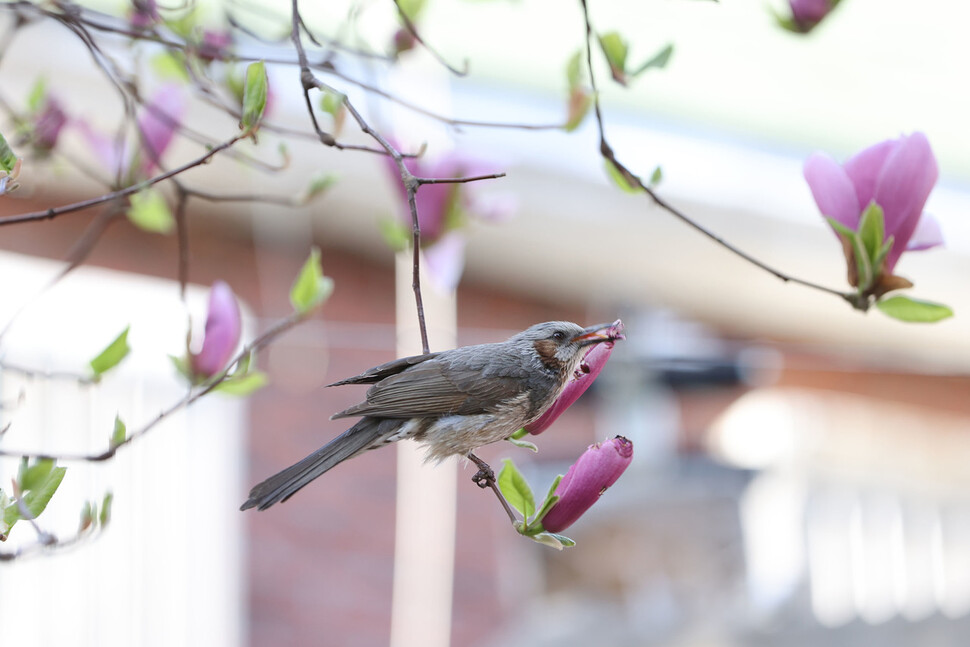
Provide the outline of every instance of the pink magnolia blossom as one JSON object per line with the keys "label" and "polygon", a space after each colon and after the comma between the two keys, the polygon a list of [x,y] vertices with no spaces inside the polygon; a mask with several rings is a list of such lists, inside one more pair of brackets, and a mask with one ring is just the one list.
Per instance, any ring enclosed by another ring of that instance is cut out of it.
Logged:
{"label": "pink magnolia blossom", "polygon": [[129,15],[129,21],[131,25],[137,29],[148,29],[162,21],[158,11],[156,0],[132,0]]}
{"label": "pink magnolia blossom", "polygon": [[33,139],[34,146],[41,151],[50,151],[55,147],[61,131],[68,122],[68,118],[59,101],[49,95],[44,102],[43,106],[35,115],[33,121],[34,134]]}
{"label": "pink magnolia blossom", "polygon": [[[415,194],[415,199],[423,249],[432,280],[448,292],[457,286],[463,270],[465,240],[460,231],[471,217],[487,222],[499,222],[511,216],[516,206],[509,200],[483,195],[479,190],[476,182],[425,184],[419,186]],[[452,153],[432,161],[421,158],[405,158],[404,163],[409,172],[416,177],[448,179],[492,174],[496,170],[483,162],[458,153]],[[407,200],[407,193],[401,181],[399,168],[392,158],[385,157],[386,167],[393,177],[399,200],[399,216],[402,227],[411,228],[411,215]]]}
{"label": "pink magnolia blossom", "polygon": [[621,475],[632,461],[633,443],[624,437],[617,436],[610,440],[589,446],[582,456],[572,465],[558,485],[555,492],[559,499],[542,519],[541,524],[546,531],[555,533],[563,531],[580,518]]}
{"label": "pink magnolia blossom", "polygon": [[825,154],[815,153],[805,161],[803,172],[821,213],[854,230],[858,229],[861,216],[870,203],[874,202],[882,208],[884,216],[885,237],[894,236],[894,243],[885,262],[884,271],[891,274],[903,251],[923,250],[944,244],[939,225],[932,216],[923,213],[923,208],[938,177],[937,163],[927,138],[923,133],[916,132],[896,139],[881,142],[854,155],[841,166]]}
{"label": "pink magnolia blossom", "polygon": [[822,21],[834,7],[835,2],[831,0],[790,0],[789,4],[791,9],[793,21],[800,30],[808,31]]}
{"label": "pink magnolia blossom", "polygon": [[185,95],[180,85],[166,84],[153,94],[138,116],[137,123],[143,139],[141,171],[144,176],[150,176],[158,167],[159,160],[172,142],[175,132],[181,123],[186,107]]}
{"label": "pink magnolia blossom", "polygon": [[84,119],[73,120],[93,154],[113,176],[121,178],[124,184],[129,184],[151,176],[158,167],[158,163],[174,139],[174,135],[182,121],[186,107],[186,100],[181,86],[174,84],[165,84],[154,93],[138,114],[137,121],[139,132],[135,147],[125,148],[120,141],[94,129]]}
{"label": "pink magnolia blossom", "polygon": [[[611,355],[614,345],[614,340],[594,344],[587,352],[578,370],[567,384],[555,402],[535,421],[524,427],[531,434],[536,435],[546,430],[569,407],[587,390],[600,373]],[[618,320],[612,324],[608,333],[613,339],[623,339],[623,323]]]}
{"label": "pink magnolia blossom", "polygon": [[232,357],[240,340],[241,332],[241,315],[237,301],[230,287],[224,281],[215,281],[210,291],[208,310],[202,346],[200,352],[190,355],[190,363],[193,374],[206,379],[221,372]]}

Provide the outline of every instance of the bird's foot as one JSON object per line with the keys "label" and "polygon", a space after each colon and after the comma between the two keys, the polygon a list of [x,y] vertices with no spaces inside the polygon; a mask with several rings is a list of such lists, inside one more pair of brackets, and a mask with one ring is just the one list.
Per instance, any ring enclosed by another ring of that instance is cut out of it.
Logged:
{"label": "bird's foot", "polygon": [[472,477],[472,481],[479,487],[483,489],[493,486],[496,482],[496,478],[494,472],[490,466],[481,459],[469,452],[468,457],[478,466],[479,470]]}

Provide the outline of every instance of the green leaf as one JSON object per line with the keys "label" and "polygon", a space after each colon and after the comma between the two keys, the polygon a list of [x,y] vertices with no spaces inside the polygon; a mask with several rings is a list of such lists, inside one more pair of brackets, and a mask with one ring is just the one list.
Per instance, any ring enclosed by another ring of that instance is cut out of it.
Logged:
{"label": "green leaf", "polygon": [[634,194],[643,191],[640,187],[630,182],[620,169],[607,159],[604,159],[604,164],[607,174],[614,183],[624,192]]}
{"label": "green leaf", "polygon": [[175,221],[166,201],[160,192],[152,188],[147,188],[131,196],[127,217],[135,226],[145,231],[152,233],[169,234],[175,227]]}
{"label": "green leaf", "polygon": [[343,94],[324,89],[319,104],[322,111],[334,116],[344,107],[343,104],[345,97]]}
{"label": "green leaf", "polygon": [[22,464],[18,479],[19,486],[22,491],[34,490],[41,486],[47,479],[55,463],[53,460],[47,459],[37,460],[37,461],[28,467],[25,460]]}
{"label": "green leaf", "polygon": [[576,86],[570,90],[567,107],[567,118],[563,128],[567,132],[572,132],[583,122],[593,104],[593,95],[583,87]]}
{"label": "green leaf", "polygon": [[884,242],[882,246],[878,251],[873,261],[873,267],[882,268],[884,262],[892,248],[895,241],[894,236],[890,235]]}
{"label": "green leaf", "polygon": [[333,174],[317,174],[310,182],[301,200],[302,203],[305,204],[326,191],[337,182],[337,177]]}
{"label": "green leaf", "polygon": [[11,172],[15,167],[17,163],[17,157],[8,143],[1,133],[0,135],[0,171]]}
{"label": "green leaf", "polygon": [[128,326],[100,353],[100,354],[90,361],[90,365],[95,377],[99,377],[106,372],[116,366],[127,356],[130,351],[130,347],[127,341],[127,336],[131,326]]}
{"label": "green leaf", "polygon": [[547,533],[556,539],[565,547],[571,547],[576,545],[575,541],[563,535],[556,533]]}
{"label": "green leaf", "polygon": [[320,258],[320,248],[314,247],[292,287],[290,293],[290,300],[296,311],[300,313],[308,312],[322,303],[329,297],[333,289],[333,281],[329,277],[323,276]]}
{"label": "green leaf", "polygon": [[650,178],[649,183],[651,187],[655,187],[661,183],[663,176],[662,167],[658,165],[654,170]]}
{"label": "green leaf", "polygon": [[546,532],[542,532],[534,535],[530,535],[530,538],[537,542],[554,548],[561,551],[565,547],[570,547],[575,545],[575,542],[567,537],[553,533]]}
{"label": "green leaf", "polygon": [[659,69],[665,68],[669,61],[674,50],[674,46],[672,42],[663,48],[653,57],[644,63],[629,75],[635,77],[652,68]]}
{"label": "green leaf", "polygon": [[192,377],[192,372],[189,359],[185,356],[168,355],[170,360],[178,373],[185,378],[191,381]]}
{"label": "green leaf", "polygon": [[113,432],[110,441],[111,448],[122,444],[126,440],[127,432],[125,423],[116,415]]}
{"label": "green leaf", "polygon": [[268,376],[264,373],[260,371],[253,371],[237,377],[231,376],[227,378],[216,386],[215,390],[229,395],[240,396],[246,396],[265,386],[268,382]]}
{"label": "green leaf", "polygon": [[904,296],[894,296],[890,298],[881,300],[876,303],[877,307],[886,315],[901,321],[919,323],[932,323],[954,316],[952,309],[942,304],[909,298]]}
{"label": "green leaf", "polygon": [[510,437],[506,439],[514,445],[521,448],[527,449],[533,452],[538,452],[538,448],[534,443],[527,441]]}
{"label": "green leaf", "polygon": [[827,217],[829,224],[844,238],[849,241],[852,248],[856,263],[857,277],[857,288],[861,294],[870,288],[875,277],[874,276],[872,263],[865,245],[862,241],[859,234],[833,218]]}
{"label": "green leaf", "polygon": [[88,501],[85,501],[81,511],[79,523],[79,532],[83,532],[93,525],[97,512],[96,505]]}
{"label": "green leaf", "polygon": [[42,77],[38,77],[31,90],[28,95],[27,102],[28,111],[32,113],[36,113],[40,111],[45,101],[47,95],[46,80]]}
{"label": "green leaf", "polygon": [[113,499],[113,493],[109,491],[105,493],[102,501],[100,514],[99,515],[99,520],[101,527],[105,526],[110,522]]}
{"label": "green leaf", "polygon": [[621,82],[626,72],[626,61],[628,53],[628,45],[617,32],[610,32],[599,36],[599,40],[600,46],[610,66],[614,77],[617,81]]}
{"label": "green leaf", "polygon": [[242,109],[241,128],[245,133],[255,130],[261,119],[265,108],[268,89],[268,81],[263,61],[256,61],[247,67]]}
{"label": "green leaf", "polygon": [[562,475],[558,475],[554,480],[548,490],[545,498],[532,522],[535,523],[539,523],[559,499],[559,498],[555,493],[558,486],[563,477]]}
{"label": "green leaf", "polygon": [[169,50],[163,50],[150,59],[150,66],[155,76],[162,80],[167,80],[181,82],[188,82],[190,78],[184,56],[181,52],[176,52]]}
{"label": "green leaf", "polygon": [[569,89],[574,89],[580,86],[585,81],[585,57],[583,49],[578,49],[570,58],[566,66],[566,75]]}
{"label": "green leaf", "polygon": [[[22,496],[23,502],[31,517],[36,518],[40,516],[46,508],[50,500],[60,485],[66,472],[66,467],[54,467],[48,473],[42,482],[29,491],[25,491]],[[3,521],[9,530],[21,518],[19,507],[16,503],[11,503],[4,511],[4,517]]]}
{"label": "green leaf", "polygon": [[525,478],[509,458],[503,459],[504,466],[498,477],[498,486],[506,500],[527,519],[535,512],[535,506],[533,494]]}
{"label": "green leaf", "polygon": [[412,22],[416,21],[424,8],[427,0],[397,0],[397,4],[403,14]]}
{"label": "green leaf", "polygon": [[860,219],[858,234],[872,266],[874,274],[878,274],[880,268],[875,262],[884,243],[884,218],[882,208],[873,201],[867,207]]}

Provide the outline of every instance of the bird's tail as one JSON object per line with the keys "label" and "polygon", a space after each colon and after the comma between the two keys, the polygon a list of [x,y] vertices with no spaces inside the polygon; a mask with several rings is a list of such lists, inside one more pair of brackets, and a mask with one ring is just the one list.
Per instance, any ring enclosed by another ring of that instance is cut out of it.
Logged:
{"label": "bird's tail", "polygon": [[339,436],[297,463],[266,479],[252,488],[246,502],[241,505],[241,511],[256,507],[260,510],[265,510],[280,501],[285,501],[299,490],[341,462],[358,454],[374,444],[383,436],[393,431],[400,421],[365,417]]}

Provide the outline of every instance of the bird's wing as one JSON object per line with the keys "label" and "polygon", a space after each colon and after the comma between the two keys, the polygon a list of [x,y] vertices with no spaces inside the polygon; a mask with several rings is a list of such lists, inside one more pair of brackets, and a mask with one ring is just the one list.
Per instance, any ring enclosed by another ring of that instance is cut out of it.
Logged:
{"label": "bird's wing", "polygon": [[385,378],[367,390],[366,401],[335,414],[332,418],[364,416],[403,418],[457,414],[467,415],[494,411],[494,405],[520,393],[525,387],[524,375],[517,375],[514,370],[495,371],[477,362],[456,362],[434,360],[414,365],[403,372]]}
{"label": "bird's wing", "polygon": [[394,360],[367,370],[356,376],[335,382],[327,385],[328,387],[352,384],[372,384],[392,375],[400,373],[413,365],[421,363],[438,356],[441,353],[430,353],[419,355],[406,357]]}

